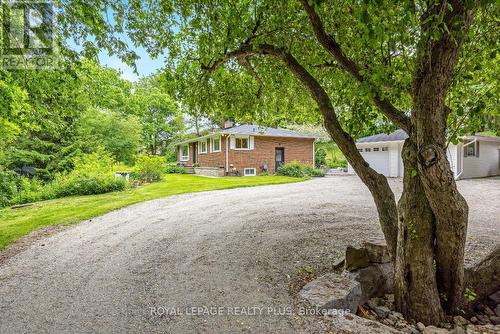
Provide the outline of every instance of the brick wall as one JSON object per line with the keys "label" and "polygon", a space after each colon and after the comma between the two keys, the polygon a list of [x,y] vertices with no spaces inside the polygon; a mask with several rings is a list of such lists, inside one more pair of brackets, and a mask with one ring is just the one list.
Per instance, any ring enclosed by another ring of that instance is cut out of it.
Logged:
{"label": "brick wall", "polygon": [[[275,148],[284,148],[284,156],[285,162],[298,161],[312,165],[313,163],[313,139],[307,138],[295,138],[254,136],[254,150],[235,150],[229,149],[228,155],[229,163],[233,165],[236,170],[243,174],[244,168],[255,168],[258,173],[262,171],[261,166],[267,162],[269,173],[275,173]],[[211,141],[208,142],[208,152],[205,154],[197,154],[198,162],[201,167],[220,167],[225,168],[225,157],[226,137],[222,135],[221,142],[221,152],[211,153]],[[192,155],[193,151],[192,144],[190,144],[190,154],[189,161],[185,163],[190,166],[192,163]]]}

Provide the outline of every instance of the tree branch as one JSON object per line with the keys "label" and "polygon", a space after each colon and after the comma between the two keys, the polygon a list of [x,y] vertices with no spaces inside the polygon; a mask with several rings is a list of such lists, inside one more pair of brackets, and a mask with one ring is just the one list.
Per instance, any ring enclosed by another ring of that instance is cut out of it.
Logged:
{"label": "tree branch", "polygon": [[226,53],[224,57],[216,61],[212,64],[208,66],[204,66],[204,69],[210,72],[215,70],[230,59],[245,57],[252,55],[268,55],[281,60],[292,73],[308,90],[317,104],[324,119],[325,126],[329,134],[335,141],[343,153],[358,175],[367,186],[373,195],[379,216],[380,223],[390,249],[392,256],[395,256],[397,237],[397,208],[394,194],[389,186],[386,177],[372,169],[359,152],[352,137],[342,129],[336,115],[335,110],[327,93],[317,80],[296,60],[294,56],[283,49],[267,44],[260,45],[254,47],[247,43],[242,43],[238,49]]}
{"label": "tree branch", "polygon": [[[328,53],[330,53],[343,69],[351,75],[360,83],[367,82],[366,78],[360,73],[360,67],[355,62],[345,55],[340,46],[332,36],[326,33],[322,21],[314,9],[309,3],[308,0],[300,0],[307,14],[312,25],[312,27],[318,41]],[[382,98],[376,94],[373,98],[375,105],[392,121],[408,133],[410,132],[411,128],[410,122],[407,116],[399,110],[387,100]]]}

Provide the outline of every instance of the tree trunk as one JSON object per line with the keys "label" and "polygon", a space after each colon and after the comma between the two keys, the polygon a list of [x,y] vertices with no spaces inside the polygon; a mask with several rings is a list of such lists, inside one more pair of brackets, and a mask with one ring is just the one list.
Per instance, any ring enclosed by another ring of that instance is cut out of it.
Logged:
{"label": "tree trunk", "polygon": [[412,319],[428,324],[435,324],[443,320],[443,311],[441,307],[436,281],[436,275],[434,267],[434,239],[435,235],[434,216],[428,202],[420,179],[416,173],[417,167],[417,154],[416,145],[407,139],[403,147],[402,156],[404,163],[404,180],[403,192],[398,204],[399,220],[397,250],[395,264],[395,306],[408,319]]}

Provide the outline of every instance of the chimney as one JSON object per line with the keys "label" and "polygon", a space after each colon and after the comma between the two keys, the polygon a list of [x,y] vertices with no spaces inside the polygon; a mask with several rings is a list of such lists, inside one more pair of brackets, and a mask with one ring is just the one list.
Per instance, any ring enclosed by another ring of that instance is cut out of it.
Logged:
{"label": "chimney", "polygon": [[227,129],[233,127],[233,122],[229,120],[226,120],[223,124],[223,129]]}

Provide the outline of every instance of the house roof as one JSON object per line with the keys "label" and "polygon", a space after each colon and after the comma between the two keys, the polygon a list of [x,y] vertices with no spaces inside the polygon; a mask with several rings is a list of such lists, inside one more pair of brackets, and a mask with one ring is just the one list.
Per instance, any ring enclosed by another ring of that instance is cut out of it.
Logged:
{"label": "house roof", "polygon": [[302,138],[309,138],[313,139],[320,138],[316,135],[310,134],[297,132],[289,130],[276,128],[266,127],[256,125],[248,124],[242,125],[220,130],[216,132],[203,136],[177,143],[178,144],[183,144],[192,142],[222,134],[239,135],[267,136],[272,137],[279,137]]}
{"label": "house roof", "polygon": [[[380,134],[364,137],[357,140],[356,143],[365,143],[382,142],[386,142],[403,141],[409,137],[403,129],[399,129],[389,134]],[[461,138],[468,139],[474,139],[482,141],[500,142],[500,137],[491,136],[475,135],[468,135]]]}
{"label": "house roof", "polygon": [[400,129],[397,130],[389,134],[380,134],[364,137],[357,140],[356,143],[362,143],[381,142],[402,141],[409,137],[408,136],[404,130]]}

